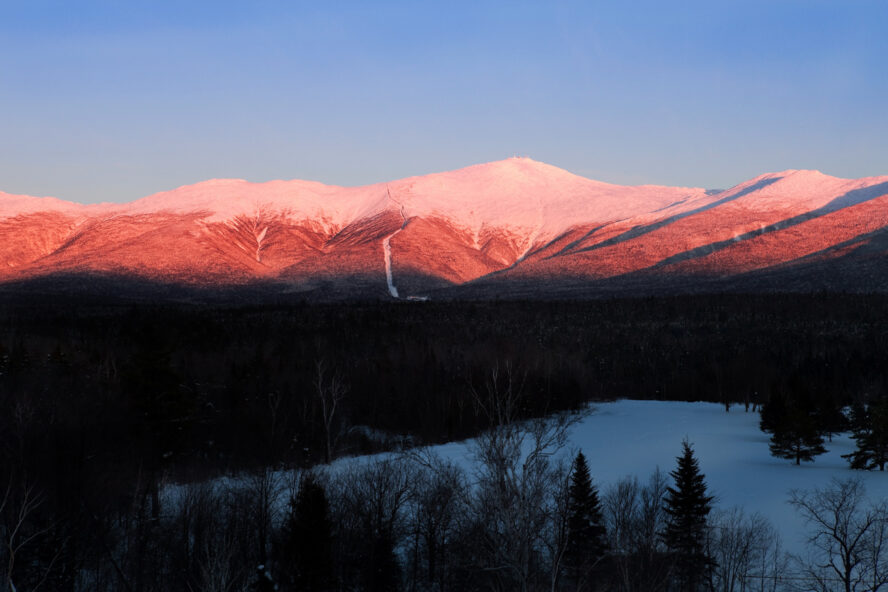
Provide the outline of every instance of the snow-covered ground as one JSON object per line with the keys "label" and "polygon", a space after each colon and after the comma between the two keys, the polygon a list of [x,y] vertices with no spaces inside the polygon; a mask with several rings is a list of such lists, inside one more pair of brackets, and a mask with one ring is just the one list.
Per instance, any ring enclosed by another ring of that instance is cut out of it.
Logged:
{"label": "snow-covered ground", "polygon": [[[770,520],[782,535],[784,547],[793,552],[802,552],[804,545],[804,524],[792,507],[787,504],[788,493],[792,488],[809,489],[827,485],[832,477],[843,478],[858,476],[863,479],[871,499],[888,496],[888,472],[852,471],[841,455],[854,450],[854,442],[846,435],[835,436],[826,446],[829,452],[802,466],[770,456],[767,435],[758,430],[759,413],[745,413],[742,406],[734,406],[728,414],[719,404],[622,400],[617,402],[597,404],[594,412],[571,430],[570,450],[582,449],[588,460],[593,478],[602,490],[626,475],[637,475],[643,482],[657,466],[667,473],[674,469],[683,438],[687,437],[694,447],[711,493],[715,495],[719,508],[742,506],[747,513],[758,512]],[[470,469],[472,461],[468,443],[451,443],[433,448],[437,453]]]}
{"label": "snow-covered ground", "polygon": [[[572,427],[568,444],[563,453],[569,459],[580,448],[587,457],[593,479],[602,492],[625,476],[637,476],[643,485],[658,466],[666,474],[674,469],[685,436],[692,443],[710,492],[716,497],[716,507],[727,510],[735,506],[741,506],[747,515],[758,512],[769,520],[781,535],[784,549],[801,555],[805,549],[805,524],[787,501],[791,489],[807,490],[828,485],[833,477],[843,479],[858,477],[863,480],[869,498],[875,500],[888,497],[888,471],[852,471],[841,455],[855,450],[854,441],[846,434],[834,436],[832,442],[826,442],[827,453],[816,458],[815,462],[796,466],[794,462],[771,457],[768,447],[768,435],[759,431],[759,413],[744,412],[742,405],[735,405],[726,413],[723,404],[621,400],[615,402],[595,404],[593,412]],[[463,467],[470,476],[473,472],[474,459],[471,440],[432,446],[430,451]],[[337,459],[330,468],[334,472],[375,459],[395,456],[397,452]],[[182,486],[170,485],[165,488],[165,495],[175,498],[182,495]],[[215,480],[215,486],[225,486],[243,480],[231,476]],[[292,478],[290,472],[274,472],[279,483],[289,483]],[[286,496],[279,497],[282,512]]]}

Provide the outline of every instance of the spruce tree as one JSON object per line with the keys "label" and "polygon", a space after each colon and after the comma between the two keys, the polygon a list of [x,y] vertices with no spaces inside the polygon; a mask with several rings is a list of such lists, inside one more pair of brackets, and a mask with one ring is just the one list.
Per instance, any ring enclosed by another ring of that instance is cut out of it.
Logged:
{"label": "spruce tree", "polygon": [[856,401],[852,404],[849,416],[849,429],[854,433],[867,430],[869,418],[868,417],[867,405],[860,401]]}
{"label": "spruce tree", "polygon": [[712,508],[713,497],[708,495],[704,477],[689,442],[684,440],[682,453],[677,459],[677,468],[670,474],[674,481],[674,487],[668,487],[663,506],[667,516],[663,540],[674,556],[679,589],[685,592],[696,592],[703,582],[705,571],[712,563],[706,552],[705,545],[707,518]]}
{"label": "spruce tree", "polygon": [[815,456],[825,453],[824,442],[822,435],[818,429],[815,419],[810,413],[796,407],[789,410],[784,421],[776,427],[770,440],[769,447],[772,455],[790,460],[795,460],[796,465],[800,465],[801,461],[813,462]]}
{"label": "spruce tree", "polygon": [[565,562],[569,573],[579,585],[581,581],[586,580],[605,555],[607,548],[606,534],[597,487],[592,483],[586,457],[579,451],[573,464],[568,503],[568,536],[565,555]]}
{"label": "spruce tree", "polygon": [[787,413],[787,403],[785,397],[778,392],[771,394],[767,402],[762,405],[760,409],[760,430],[767,433],[773,433],[785,420]]}
{"label": "spruce tree", "polygon": [[853,417],[853,437],[856,441],[857,448],[854,452],[843,457],[848,459],[853,469],[863,469],[870,470],[878,467],[880,471],[884,471],[885,466],[888,461],[888,398],[883,398],[867,408],[856,408]]}
{"label": "spruce tree", "polygon": [[818,431],[827,436],[831,443],[833,434],[841,433],[849,429],[849,422],[843,411],[843,406],[834,393],[831,391],[822,394],[816,398],[814,416],[817,426]]}
{"label": "spruce tree", "polygon": [[281,561],[287,581],[293,589],[321,592],[333,588],[332,536],[329,515],[329,506],[324,488],[310,472],[303,477],[297,496],[291,501],[290,514],[283,529]]}

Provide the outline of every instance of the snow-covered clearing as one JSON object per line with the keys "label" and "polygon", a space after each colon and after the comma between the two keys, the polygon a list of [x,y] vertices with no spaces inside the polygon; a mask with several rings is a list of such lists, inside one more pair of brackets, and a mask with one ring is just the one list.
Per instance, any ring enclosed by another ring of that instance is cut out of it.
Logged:
{"label": "snow-covered clearing", "polygon": [[[581,448],[587,457],[594,482],[603,490],[625,476],[634,475],[644,482],[656,466],[667,472],[674,469],[683,438],[687,437],[693,445],[710,490],[716,496],[719,509],[742,506],[747,513],[758,512],[770,520],[782,535],[785,547],[792,552],[802,552],[804,545],[804,524],[793,508],[786,503],[789,490],[822,487],[834,476],[841,479],[858,476],[863,479],[871,499],[888,496],[888,472],[852,471],[841,455],[854,450],[854,442],[846,435],[835,436],[826,446],[829,452],[801,466],[770,456],[767,435],[758,430],[759,413],[743,412],[743,406],[734,406],[728,414],[719,404],[622,400],[617,402],[596,404],[595,411],[572,429],[570,440],[570,453]],[[461,442],[437,446],[432,449],[443,457],[458,463],[471,473],[472,459],[469,442]]]}
{"label": "snow-covered clearing", "polygon": [[[759,413],[744,412],[742,405],[735,405],[726,413],[723,404],[622,400],[596,404],[593,412],[572,427],[568,446],[562,453],[568,458],[581,448],[587,457],[593,480],[602,492],[626,476],[637,476],[643,484],[657,467],[667,473],[673,470],[685,436],[692,443],[711,494],[715,494],[717,508],[726,510],[740,505],[747,514],[758,512],[768,519],[781,534],[784,548],[792,553],[803,553],[805,524],[787,501],[790,489],[810,489],[827,486],[832,478],[861,477],[871,500],[888,497],[888,472],[852,471],[841,456],[854,450],[854,441],[845,434],[835,436],[826,446],[829,452],[802,466],[770,456],[767,436],[758,429]],[[430,447],[429,451],[462,467],[470,477],[474,473],[472,441],[463,441]],[[384,453],[378,455],[344,458],[335,461],[328,469],[333,473],[377,459],[396,457],[399,453]],[[247,484],[249,477],[228,476],[214,480],[211,487],[220,488]],[[294,475],[286,471],[275,471],[273,477],[279,485],[292,486]],[[170,500],[180,498],[186,489],[175,484],[165,487],[165,497]],[[279,516],[283,516],[287,495],[280,495],[277,499]]]}

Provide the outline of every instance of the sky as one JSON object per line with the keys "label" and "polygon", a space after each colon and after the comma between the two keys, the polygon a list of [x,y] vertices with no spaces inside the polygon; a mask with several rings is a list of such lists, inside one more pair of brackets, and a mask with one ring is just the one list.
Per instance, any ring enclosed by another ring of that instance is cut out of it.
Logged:
{"label": "sky", "polygon": [[530,157],[597,180],[623,184],[654,184],[726,188],[762,173],[803,168],[847,178],[888,174],[888,6],[883,0],[611,1],[336,1],[280,1],[0,0],[0,192],[54,196],[79,202],[124,201],[210,178],[243,178],[252,181],[300,178],[342,185],[358,185],[442,171],[517,155]]}

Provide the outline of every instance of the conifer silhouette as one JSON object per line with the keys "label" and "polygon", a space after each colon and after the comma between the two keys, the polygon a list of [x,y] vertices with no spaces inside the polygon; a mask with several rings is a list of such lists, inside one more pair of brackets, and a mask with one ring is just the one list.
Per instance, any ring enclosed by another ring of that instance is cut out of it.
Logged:
{"label": "conifer silhouette", "polygon": [[595,568],[599,565],[607,550],[606,534],[597,487],[593,485],[585,456],[579,451],[574,461],[569,491],[568,512],[568,537],[565,558],[569,573],[577,583],[588,580]]}
{"label": "conifer silhouette", "polygon": [[668,487],[664,502],[664,508],[667,515],[666,526],[663,536],[667,548],[674,554],[677,578],[680,590],[687,592],[696,592],[702,583],[705,571],[712,561],[706,554],[705,545],[707,518],[712,508],[713,497],[708,495],[704,477],[689,442],[684,440],[682,453],[677,459],[677,468],[670,474],[674,481],[674,487]]}

